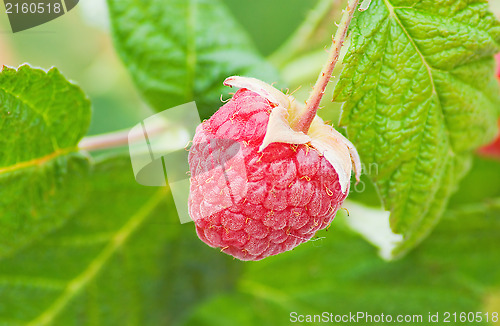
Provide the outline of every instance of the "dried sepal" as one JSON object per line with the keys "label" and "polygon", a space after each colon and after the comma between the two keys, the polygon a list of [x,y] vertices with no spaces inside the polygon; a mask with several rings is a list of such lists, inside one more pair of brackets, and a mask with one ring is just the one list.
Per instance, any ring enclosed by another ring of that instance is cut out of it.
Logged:
{"label": "dried sepal", "polygon": [[272,86],[260,80],[253,78],[237,76],[226,78],[224,84],[228,86],[240,88],[245,88],[254,92],[267,99],[274,107],[271,112],[265,137],[258,151],[264,150],[270,143],[309,144],[328,160],[338,175],[341,189],[344,194],[347,191],[350,180],[351,172],[354,167],[355,178],[359,181],[361,170],[361,165],[358,153],[352,143],[330,125],[325,124],[323,120],[318,116],[315,117],[309,129],[307,135],[300,131],[294,130],[292,123],[303,110],[303,106],[299,105],[295,99],[290,95],[286,95]]}

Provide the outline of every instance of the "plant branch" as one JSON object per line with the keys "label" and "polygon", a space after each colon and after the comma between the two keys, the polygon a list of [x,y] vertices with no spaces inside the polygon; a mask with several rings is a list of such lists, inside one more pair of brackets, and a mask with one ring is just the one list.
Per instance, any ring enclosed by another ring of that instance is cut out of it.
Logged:
{"label": "plant branch", "polygon": [[301,132],[307,133],[319,107],[319,105],[329,82],[339,57],[341,49],[346,38],[348,29],[356,8],[359,4],[359,0],[351,0],[344,11],[341,20],[330,49],[328,59],[324,66],[308,99],[305,108],[294,124],[294,129]]}
{"label": "plant branch", "polygon": [[103,134],[93,136],[89,136],[82,139],[78,145],[79,149],[90,151],[97,150],[105,149],[124,146],[128,144],[128,134],[129,130],[123,130],[119,131]]}
{"label": "plant branch", "polygon": [[[134,143],[144,139],[144,135],[142,132],[132,133],[132,129],[126,129],[112,132],[93,136],[89,136],[82,139],[78,145],[78,149],[84,150],[91,151],[107,149],[125,146],[131,143]],[[153,136],[161,133],[166,131],[169,126],[165,124],[158,124],[157,126],[153,126],[148,129],[148,136]]]}

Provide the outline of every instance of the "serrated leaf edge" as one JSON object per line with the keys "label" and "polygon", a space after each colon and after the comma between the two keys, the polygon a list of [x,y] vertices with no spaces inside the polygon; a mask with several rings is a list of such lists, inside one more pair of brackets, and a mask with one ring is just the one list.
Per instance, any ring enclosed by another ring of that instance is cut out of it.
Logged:
{"label": "serrated leaf edge", "polygon": [[[394,10],[395,7],[387,0],[383,0],[383,2],[389,12],[389,14],[386,19],[393,19],[401,29],[406,36],[408,40],[418,55],[423,65],[425,66],[429,80],[432,86],[432,92],[429,98],[435,97],[439,106],[440,112],[446,125],[446,120],[443,113],[442,109],[442,105],[439,96],[437,92],[433,74],[432,73],[432,67],[429,65],[424,56],[403,24]],[[427,210],[421,214],[420,219],[415,224],[420,224],[424,218],[428,211]],[[450,150],[452,149],[449,137],[448,138],[448,143],[450,143]],[[393,220],[391,223],[391,228],[395,223]],[[451,156],[453,156],[455,152],[451,151]],[[444,172],[442,168],[440,172],[441,175]],[[401,214],[405,213],[404,212],[404,207],[403,210]],[[414,176],[412,173],[412,180]],[[431,113],[427,113],[427,117],[428,115]],[[399,233],[393,233],[396,234],[401,234]],[[408,192],[408,197],[410,192]]]}
{"label": "serrated leaf edge", "polygon": [[[72,152],[78,152],[78,146],[76,143],[74,147],[59,148],[57,141],[53,139],[52,141],[54,148],[54,152],[28,161],[18,163],[8,166],[0,167],[0,175],[11,172],[38,165],[41,165],[58,157],[69,154]],[[18,72],[28,69],[42,71],[47,77],[51,74],[57,74],[65,80],[72,86],[78,88],[83,95],[83,96],[88,102],[88,99],[79,86],[64,77],[56,67],[52,67],[49,69],[45,69],[38,67],[34,67],[27,63],[25,63],[16,68],[4,65],[0,69],[0,74],[7,72]],[[0,87],[0,90],[14,97],[41,116],[47,126],[52,125],[46,121],[46,117],[38,111],[30,104],[15,94]]]}

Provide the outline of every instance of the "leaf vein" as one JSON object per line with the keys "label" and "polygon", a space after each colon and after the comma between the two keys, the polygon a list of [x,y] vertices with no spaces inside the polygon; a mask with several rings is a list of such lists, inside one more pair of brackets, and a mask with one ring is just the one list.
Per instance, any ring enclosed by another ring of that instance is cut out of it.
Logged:
{"label": "leaf vein", "polygon": [[97,277],[103,267],[109,260],[127,241],[130,237],[143,223],[164,197],[164,191],[160,190],[127,221],[123,227],[119,229],[109,243],[96,257],[88,266],[84,271],[68,283],[64,291],[47,310],[42,313],[35,319],[28,323],[27,326],[38,326],[51,324],[71,300],[77,295],[93,280]]}
{"label": "leaf vein", "polygon": [[72,151],[76,151],[76,148],[72,147],[73,148],[59,149],[45,156],[33,159],[28,161],[22,162],[17,163],[13,165],[0,168],[0,175],[30,167],[38,165],[42,165],[49,161],[61,156],[71,153]]}

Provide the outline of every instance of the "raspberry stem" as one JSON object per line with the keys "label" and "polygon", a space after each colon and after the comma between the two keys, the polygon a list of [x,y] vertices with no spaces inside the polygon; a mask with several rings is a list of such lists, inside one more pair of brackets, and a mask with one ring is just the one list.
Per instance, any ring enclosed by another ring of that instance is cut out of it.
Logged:
{"label": "raspberry stem", "polygon": [[325,64],[307,101],[304,110],[296,120],[293,129],[307,133],[312,122],[315,117],[326,88],[331,78],[334,69],[339,57],[341,49],[346,38],[348,29],[356,8],[359,4],[359,0],[351,0],[344,11],[339,25],[333,40],[333,42],[329,52],[328,60]]}

